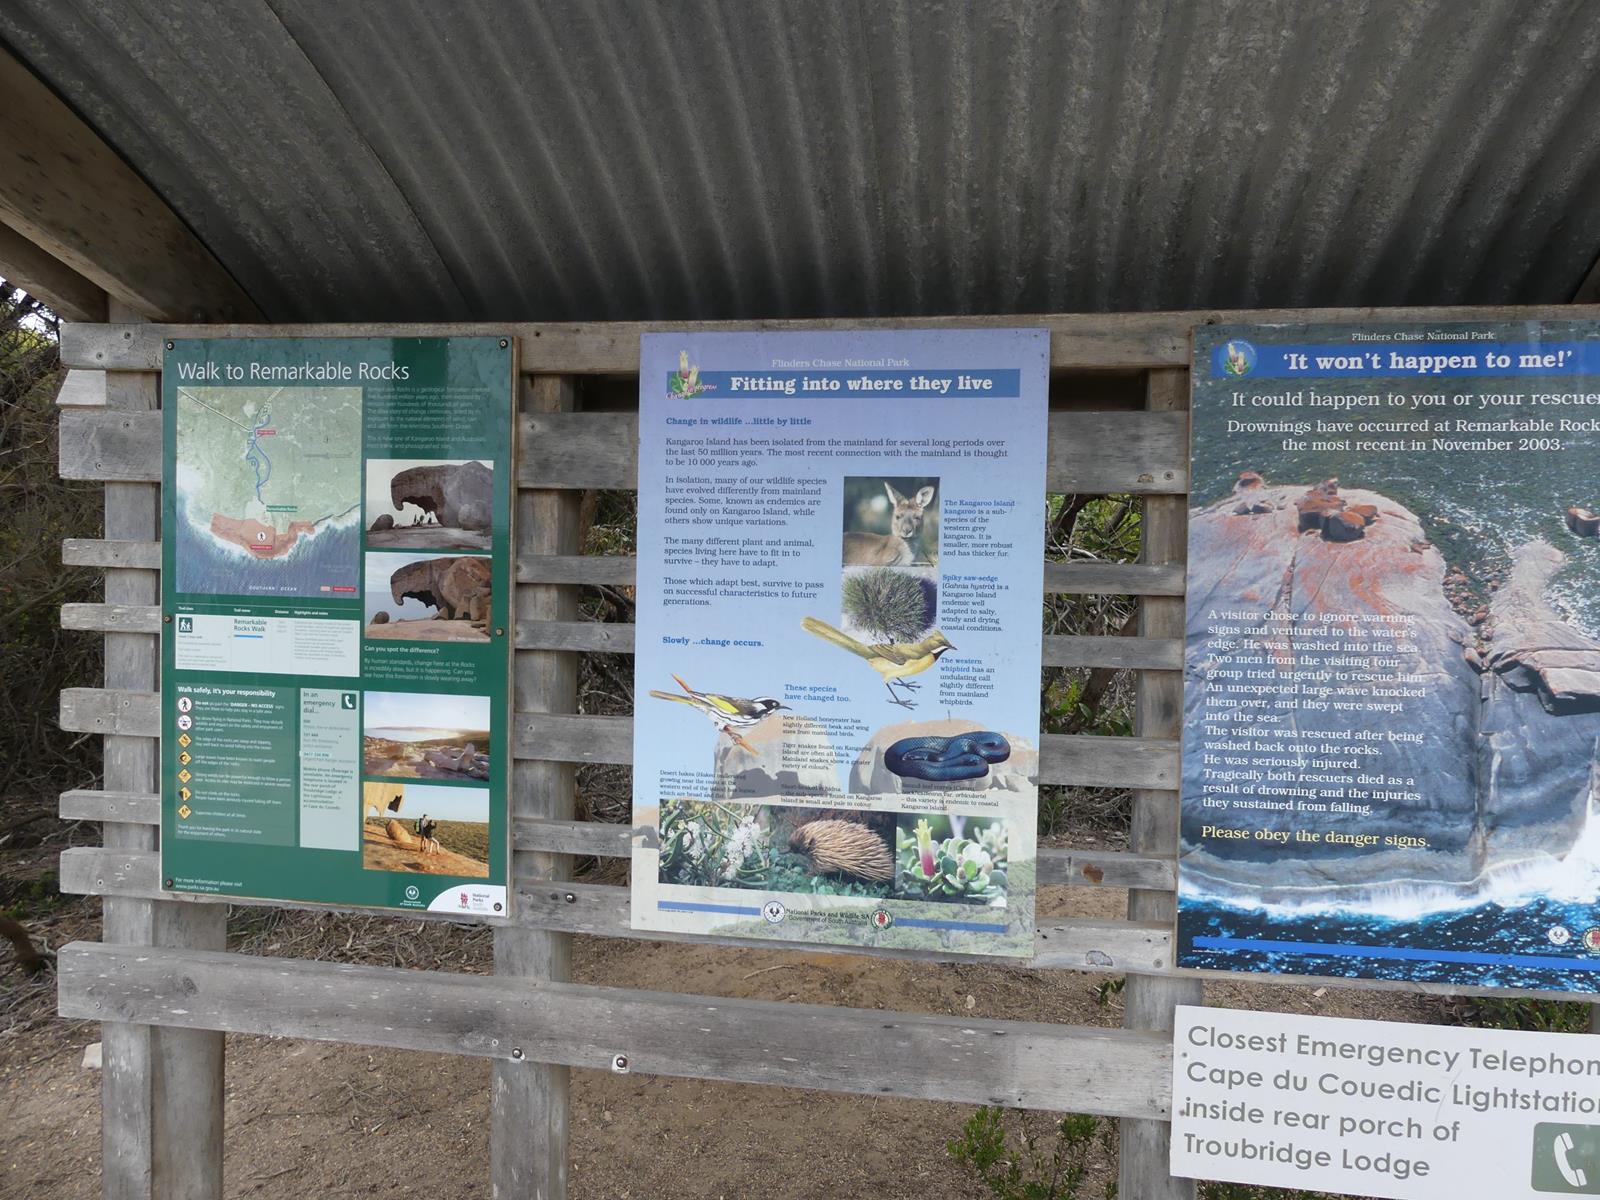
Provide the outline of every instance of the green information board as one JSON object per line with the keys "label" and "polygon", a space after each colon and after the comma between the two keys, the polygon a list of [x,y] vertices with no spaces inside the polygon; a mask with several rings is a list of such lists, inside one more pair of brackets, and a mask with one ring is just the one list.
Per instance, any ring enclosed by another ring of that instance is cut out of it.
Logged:
{"label": "green information board", "polygon": [[276,899],[500,916],[507,913],[512,478],[514,352],[509,338],[365,339],[185,339],[168,343],[164,366],[162,872],[165,889]]}

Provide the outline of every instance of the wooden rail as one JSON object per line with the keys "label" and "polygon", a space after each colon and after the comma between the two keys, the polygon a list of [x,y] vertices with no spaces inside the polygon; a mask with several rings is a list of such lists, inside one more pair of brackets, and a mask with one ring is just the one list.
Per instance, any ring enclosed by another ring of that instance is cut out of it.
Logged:
{"label": "wooden rail", "polygon": [[609,1070],[621,1053],[630,1069],[656,1074],[878,1095],[1164,1119],[1169,1116],[1171,1049],[1159,1034],[650,992],[626,989],[186,951],[148,951],[74,942],[60,952],[60,1003],[63,1016],[185,1028],[254,1033],[490,1058],[504,1064],[541,1063]]}
{"label": "wooden rail", "polygon": [[[1177,787],[1179,747],[1175,739],[1045,734],[1040,742],[1040,783],[1095,787],[1134,787],[1172,789]],[[512,753],[519,760],[541,762],[632,764],[632,718],[518,711],[514,718]],[[62,691],[59,724],[66,731],[155,738],[160,734],[160,693],[77,688]]]}
{"label": "wooden rail", "polygon": [[[1188,486],[1186,419],[1183,414],[1122,412],[1053,412],[1049,419],[1050,461],[1047,473],[1047,490],[1064,493],[1184,494]],[[518,487],[525,489],[633,489],[636,485],[637,416],[629,413],[525,413],[518,421]],[[161,413],[127,412],[87,407],[62,410],[58,470],[64,479],[159,483],[161,467]]]}
{"label": "wooden rail", "polygon": [[[1046,667],[1098,667],[1178,671],[1182,666],[1182,642],[1178,637],[1163,639],[1126,637],[1044,635],[1043,658]],[[629,623],[607,623],[579,620],[519,621],[515,627],[516,649],[631,654],[635,647],[635,627]],[[88,603],[72,603],[61,606],[61,626],[67,629],[104,632],[159,632],[161,617],[159,605],[137,606]]]}
{"label": "wooden rail", "polygon": [[[1184,580],[1182,568],[1164,565],[1108,563],[1084,560],[1066,563],[1050,562],[1045,563],[1045,593],[1050,594],[1079,594],[1183,596]],[[636,576],[636,560],[633,556],[577,555],[542,555],[521,557],[514,566],[517,582],[598,586],[633,586]],[[68,539],[63,546],[64,565],[160,569],[160,542],[114,542],[92,539]]]}

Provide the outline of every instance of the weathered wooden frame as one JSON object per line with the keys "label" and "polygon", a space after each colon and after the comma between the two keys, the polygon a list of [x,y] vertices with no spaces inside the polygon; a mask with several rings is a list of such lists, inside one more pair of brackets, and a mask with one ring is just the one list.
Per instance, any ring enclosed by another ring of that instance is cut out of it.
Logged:
{"label": "weathered wooden frame", "polygon": [[[1100,315],[848,322],[865,327],[1043,327],[1052,331],[1049,490],[1079,494],[1130,493],[1145,497],[1144,558],[1139,564],[1047,563],[1045,592],[1141,596],[1138,637],[1045,637],[1046,665],[1132,668],[1140,672],[1135,737],[1045,736],[1040,754],[1040,782],[1135,789],[1129,851],[1040,850],[1039,885],[1129,889],[1129,919],[1041,921],[1033,967],[1128,974],[1125,1030],[965,1019],[587,987],[569,983],[570,934],[719,942],[629,929],[627,888],[569,881],[572,855],[628,856],[627,828],[572,819],[577,764],[631,762],[631,719],[576,714],[577,654],[632,651],[633,627],[577,620],[579,586],[633,583],[634,559],[580,555],[577,504],[583,489],[635,486],[636,415],[580,407],[579,378],[637,375],[640,325],[66,326],[62,356],[73,372],[61,397],[60,474],[107,484],[106,538],[65,542],[64,562],[105,570],[105,603],[63,605],[63,626],[107,635],[106,686],[62,692],[61,728],[106,736],[105,790],[63,793],[62,817],[105,822],[105,844],[62,854],[61,890],[105,897],[104,943],[71,945],[60,952],[60,1012],[105,1023],[104,1192],[109,1197],[207,1197],[221,1194],[222,1031],[251,1032],[473,1055],[494,1059],[491,1154],[495,1197],[565,1196],[569,1066],[609,1068],[620,1053],[634,1071],[907,1097],[1096,1113],[1124,1119],[1121,1194],[1148,1200],[1193,1200],[1193,1183],[1167,1175],[1172,1017],[1176,1004],[1200,1002],[1200,975],[1172,969],[1183,614],[1189,339],[1194,326],[1211,322],[1595,319],[1600,308],[1338,310]],[[156,782],[160,415],[156,410],[164,339],[189,337],[516,335],[520,366],[513,840],[514,919],[496,930],[494,978],[223,954],[224,898],[162,894],[159,885]],[[842,322],[698,323],[693,329],[837,328]],[[1507,995],[1507,990],[1385,984],[1402,990]],[[1109,406],[1096,376],[1143,376],[1123,383]],[[409,1015],[385,1023],[374,995]]]}

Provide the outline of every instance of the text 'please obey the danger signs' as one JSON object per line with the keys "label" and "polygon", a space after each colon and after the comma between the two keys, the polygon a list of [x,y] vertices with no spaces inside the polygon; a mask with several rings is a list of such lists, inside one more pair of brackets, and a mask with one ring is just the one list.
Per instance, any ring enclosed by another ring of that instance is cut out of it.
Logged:
{"label": "text 'please obey the danger signs'", "polygon": [[1181,1006],[1175,1029],[1171,1171],[1179,1176],[1413,1200],[1477,1197],[1511,1200],[1558,1195],[1600,1195],[1600,1040],[1559,1034],[1541,1034],[1286,1015]]}

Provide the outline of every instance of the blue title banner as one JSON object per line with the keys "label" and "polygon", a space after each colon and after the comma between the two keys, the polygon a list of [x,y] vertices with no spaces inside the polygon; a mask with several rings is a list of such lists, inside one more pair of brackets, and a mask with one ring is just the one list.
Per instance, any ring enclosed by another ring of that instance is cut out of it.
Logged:
{"label": "blue title banner", "polygon": [[668,374],[667,393],[674,398],[688,398],[708,393],[718,399],[785,397],[801,395],[884,395],[1016,398],[1021,395],[1021,372],[1016,369],[974,369],[958,371],[930,370],[713,371],[697,372],[692,378],[681,371]]}
{"label": "blue title banner", "polygon": [[1396,342],[1370,346],[1319,343],[1260,345],[1236,337],[1213,347],[1210,364],[1213,379],[1357,377],[1600,375],[1600,341],[1527,343],[1493,342],[1465,343],[1424,341]]}

